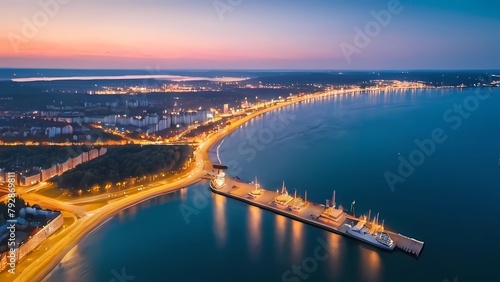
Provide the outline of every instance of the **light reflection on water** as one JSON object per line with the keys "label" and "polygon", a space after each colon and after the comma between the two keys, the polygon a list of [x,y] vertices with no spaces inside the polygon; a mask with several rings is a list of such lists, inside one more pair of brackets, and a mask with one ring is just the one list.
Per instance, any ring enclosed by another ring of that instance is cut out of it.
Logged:
{"label": "light reflection on water", "polygon": [[81,243],[72,248],[63,258],[59,264],[52,271],[50,275],[41,280],[42,282],[61,281],[88,281],[93,280],[88,277],[93,275],[91,270],[92,264],[87,260],[85,260],[85,254],[84,250],[89,246],[85,243]]}
{"label": "light reflection on water", "polygon": [[214,223],[213,227],[214,231],[217,241],[218,245],[220,248],[224,247],[227,235],[226,211],[226,197],[218,194],[213,194],[213,199],[214,203],[213,207]]}
{"label": "light reflection on water", "polygon": [[[358,241],[327,232],[257,208],[247,206],[235,200],[213,195],[207,209],[198,209],[199,213],[190,217],[191,224],[187,225],[178,208],[182,203],[192,206],[198,191],[206,191],[208,184],[202,183],[139,206],[137,212],[119,214],[126,222],[122,224],[113,219],[98,231],[88,236],[89,246],[79,244],[78,255],[68,255],[62,263],[61,280],[55,275],[52,281],[109,281],[111,269],[125,268],[140,281],[214,281],[279,281],[284,271],[312,256],[317,245],[316,238],[322,238],[328,245],[329,259],[318,263],[318,268],[307,281],[399,281],[405,275],[407,281],[441,281],[452,273],[468,281],[485,281],[471,278],[477,270],[487,273],[484,261],[494,261],[495,247],[487,253],[480,248],[469,247],[455,236],[444,236],[449,229],[442,228],[442,224],[429,224],[427,228],[417,228],[411,221],[422,218],[421,210],[417,213],[411,210],[413,203],[425,203],[435,222],[449,221],[450,215],[435,198],[449,197],[450,188],[471,187],[478,182],[486,189],[472,195],[477,202],[486,201],[492,211],[497,211],[493,201],[480,195],[490,194],[498,197],[493,183],[498,183],[496,162],[490,169],[491,156],[498,154],[498,134],[480,130],[482,125],[497,119],[498,113],[488,104],[499,100],[494,96],[468,120],[457,134],[462,134],[450,141],[436,150],[437,155],[427,161],[397,193],[389,193],[382,176],[383,170],[398,167],[391,157],[399,152],[414,150],[413,137],[428,137],[429,130],[442,123],[442,112],[457,102],[462,102],[465,96],[453,91],[437,91],[425,91],[368,93],[356,96],[344,95],[318,99],[313,103],[303,103],[264,115],[248,124],[227,138],[221,149],[221,161],[235,159],[243,168],[241,178],[250,181],[257,175],[270,190],[280,187],[283,179],[292,186],[307,189],[310,200],[323,203],[325,198],[331,197],[331,187],[335,186],[347,206],[352,198],[364,204],[359,208],[365,212],[370,208],[388,214],[392,224],[404,234],[432,243],[418,261],[400,252],[386,253]],[[282,133],[276,133],[274,142],[258,153],[255,159],[247,162],[245,155],[238,154],[238,149],[247,131],[264,126],[279,113],[291,113],[297,116]],[[470,141],[465,134],[482,137],[483,144],[476,149],[483,155],[464,156],[469,163],[467,169],[448,161],[450,155],[455,155]],[[481,259],[473,261],[463,261],[458,256],[442,251],[457,246]],[[453,168],[453,175],[439,175],[451,184],[442,183],[448,190],[429,181],[444,166]],[[460,181],[469,184],[462,187],[455,180],[456,170],[465,176],[470,171],[485,172],[485,177],[463,177]],[[144,226],[154,227],[155,231],[144,237],[132,236],[132,231]],[[478,214],[473,208],[470,213],[482,222],[491,222],[490,212]],[[144,258],[144,263],[132,262],[126,258]],[[86,278],[93,277],[100,278],[75,280],[73,275]],[[134,247],[139,243],[144,244],[147,250]],[[123,243],[116,243],[117,238],[123,238]],[[126,247],[126,255],[119,251]],[[481,114],[491,119],[481,119]],[[188,271],[194,266],[198,271]],[[166,203],[158,208],[158,202]],[[409,126],[408,120],[416,122]],[[346,133],[336,138],[339,132]],[[429,115],[429,120],[421,119]]]}
{"label": "light reflection on water", "polygon": [[370,249],[363,247],[359,248],[360,252],[360,264],[361,274],[363,278],[363,281],[380,281],[380,277],[381,261],[380,254],[375,250]]}
{"label": "light reflection on water", "polygon": [[288,221],[285,217],[280,215],[276,215],[275,218],[275,245],[278,253],[282,253],[283,252],[283,248],[287,226]]}
{"label": "light reflection on water", "polygon": [[183,188],[179,191],[180,193],[180,197],[181,201],[184,201],[182,202],[186,201],[187,193],[187,188]]}
{"label": "light reflection on water", "polygon": [[335,275],[339,273],[341,270],[341,266],[342,258],[341,256],[342,252],[341,243],[345,243],[345,239],[343,242],[341,235],[340,235],[333,233],[329,233],[327,236],[327,242],[329,249],[329,251],[330,259],[326,262],[330,264],[329,265],[328,270],[329,268],[329,275],[335,277]]}
{"label": "light reflection on water", "polygon": [[249,206],[248,211],[248,220],[247,218],[248,232],[249,232],[248,237],[249,241],[248,242],[249,251],[253,259],[258,258],[262,249],[262,241],[261,243],[262,231],[261,225],[262,221],[262,211],[260,208],[253,206]]}
{"label": "light reflection on water", "polygon": [[292,219],[292,256],[295,261],[299,261],[304,258],[303,257],[303,246],[304,248],[303,234],[304,224],[298,221]]}
{"label": "light reflection on water", "polygon": [[136,205],[129,207],[129,208],[119,212],[118,215],[119,222],[122,223],[126,222],[126,220],[135,218],[138,208],[138,205]]}

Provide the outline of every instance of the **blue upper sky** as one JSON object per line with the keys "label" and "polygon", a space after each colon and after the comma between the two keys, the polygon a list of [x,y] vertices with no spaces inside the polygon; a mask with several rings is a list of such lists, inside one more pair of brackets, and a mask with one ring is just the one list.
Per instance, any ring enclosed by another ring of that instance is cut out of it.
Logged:
{"label": "blue upper sky", "polygon": [[388,0],[324,0],[121,0],[56,0],[65,3],[43,8],[39,1],[0,1],[0,11],[4,11],[0,21],[0,67],[113,68],[151,68],[174,69],[184,68],[279,69],[500,69],[500,57],[498,53],[500,22],[500,1],[488,0],[473,1],[453,0]]}

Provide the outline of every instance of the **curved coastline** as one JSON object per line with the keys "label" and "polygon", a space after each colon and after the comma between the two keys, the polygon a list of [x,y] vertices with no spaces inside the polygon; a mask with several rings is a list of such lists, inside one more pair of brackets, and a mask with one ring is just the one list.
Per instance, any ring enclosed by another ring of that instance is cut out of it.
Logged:
{"label": "curved coastline", "polygon": [[230,134],[249,121],[266,113],[300,102],[321,97],[351,93],[355,94],[364,91],[359,89],[350,89],[352,90],[333,91],[317,94],[313,94],[307,95],[287,101],[275,104],[261,109],[232,123],[222,130],[209,136],[206,141],[202,143],[196,153],[197,166],[193,171],[193,177],[179,180],[161,189],[148,191],[148,190],[133,196],[118,199],[101,208],[99,213],[91,216],[74,228],[61,240],[56,243],[52,249],[44,253],[37,265],[31,264],[21,272],[17,276],[13,281],[41,281],[47,277],[57,266],[68,252],[76,246],[88,235],[95,231],[111,218],[120,212],[150,199],[170,193],[192,185],[200,181],[205,173],[205,169],[198,167],[200,161],[202,166],[211,165],[209,153],[213,146],[222,142]]}
{"label": "curved coastline", "polygon": [[[62,260],[67,253],[68,253],[82,241],[86,236],[91,234],[96,231],[104,224],[117,214],[122,211],[146,201],[155,198],[181,189],[194,184],[200,181],[200,178],[196,178],[185,184],[177,184],[173,187],[168,188],[156,191],[147,195],[143,195],[139,200],[123,201],[128,199],[124,198],[115,202],[123,202],[118,206],[114,206],[100,214],[95,216],[92,221],[87,221],[82,223],[64,237],[71,240],[67,245],[60,241],[55,244],[54,249],[49,250],[49,253],[40,258],[41,261],[49,261],[45,264],[41,264],[40,262],[33,268],[26,268],[18,275],[14,281],[43,281],[57,266]],[[42,269],[38,269],[38,265],[42,266]]]}

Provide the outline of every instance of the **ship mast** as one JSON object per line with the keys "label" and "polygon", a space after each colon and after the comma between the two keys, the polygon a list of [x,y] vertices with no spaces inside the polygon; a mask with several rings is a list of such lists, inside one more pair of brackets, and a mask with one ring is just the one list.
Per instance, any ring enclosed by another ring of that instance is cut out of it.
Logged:
{"label": "ship mast", "polygon": [[331,205],[332,203],[332,208],[334,208],[335,210],[336,204],[336,192],[334,189],[333,194],[332,202]]}
{"label": "ship mast", "polygon": [[307,190],[305,190],[305,197],[304,202],[307,202]]}
{"label": "ship mast", "polygon": [[351,215],[354,216],[355,216],[355,212],[354,208],[355,202],[354,200],[351,204],[350,211]]}

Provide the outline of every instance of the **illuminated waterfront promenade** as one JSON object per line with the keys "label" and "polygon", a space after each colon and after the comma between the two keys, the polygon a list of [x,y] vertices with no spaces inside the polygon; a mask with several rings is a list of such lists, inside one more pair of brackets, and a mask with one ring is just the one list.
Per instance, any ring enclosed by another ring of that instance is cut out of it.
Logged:
{"label": "illuminated waterfront promenade", "polygon": [[[210,187],[213,192],[219,194],[236,199],[241,201],[276,213],[323,229],[332,232],[348,236],[359,240],[363,240],[353,236],[347,232],[349,228],[346,224],[354,226],[361,220],[340,210],[320,204],[309,202],[305,199],[301,199],[289,196],[284,188],[282,191],[271,191],[256,187],[255,184],[249,184],[227,177],[223,177],[224,173],[220,173],[211,180]],[[390,236],[394,242],[393,247],[382,248],[391,251],[396,247],[419,258],[425,243],[400,234],[385,230]],[[277,203],[276,199],[285,195],[288,199],[285,204]],[[257,190],[261,190],[258,196],[253,195]]]}
{"label": "illuminated waterfront promenade", "polygon": [[[139,193],[111,200],[101,208],[85,212],[72,224],[53,236],[51,246],[37,257],[33,259],[34,263],[30,263],[29,259],[22,261],[18,266],[21,272],[12,277],[5,277],[17,281],[40,281],[60,262],[62,258],[90,232],[121,210],[151,198],[183,188],[193,184],[204,178],[208,172],[212,170],[211,161],[208,152],[212,146],[250,120],[263,114],[283,107],[308,100],[337,95],[355,95],[369,90],[356,88],[352,89],[337,90],[305,95],[298,97],[293,97],[284,101],[269,103],[256,108],[254,112],[232,122],[223,129],[208,135],[204,142],[200,143],[195,153],[196,166],[177,180],[167,183],[163,183],[154,189],[145,190]],[[319,227],[332,232],[340,233],[337,227],[326,224],[297,216],[293,217],[296,212],[281,213],[281,214]],[[402,246],[403,241],[406,249],[418,249],[419,255],[423,243],[417,241],[407,240],[395,234],[389,233],[397,246]],[[63,206],[59,205],[57,200],[45,197],[46,204],[71,213],[80,213],[74,210],[74,205]],[[323,206],[319,205],[315,208],[312,204],[310,214],[317,214]],[[39,194],[29,196],[35,201],[41,199]],[[100,201],[107,195],[98,195],[93,200]],[[250,192],[254,187],[248,184],[248,191],[243,196]],[[265,199],[267,192],[258,199]],[[264,205],[258,207],[272,209]],[[303,210],[298,214],[306,214]],[[242,196],[240,200],[246,201]],[[224,194],[228,197],[233,195]]]}

